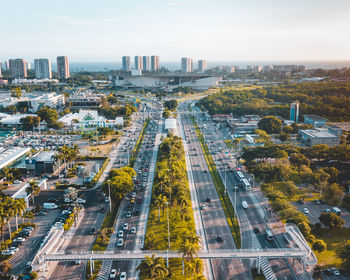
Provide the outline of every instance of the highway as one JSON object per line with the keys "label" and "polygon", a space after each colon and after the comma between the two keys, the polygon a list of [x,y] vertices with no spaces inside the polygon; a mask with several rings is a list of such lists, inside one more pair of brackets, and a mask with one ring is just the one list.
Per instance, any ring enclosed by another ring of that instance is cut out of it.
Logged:
{"label": "highway", "polygon": [[[186,140],[189,148],[190,162],[199,203],[206,205],[206,209],[201,211],[201,215],[205,231],[206,241],[209,250],[224,249],[236,249],[234,241],[213,182],[196,134],[191,120],[186,115],[182,119],[182,124],[184,128]],[[246,261],[234,260],[224,259],[226,260],[212,260],[211,262],[214,279],[250,279],[251,277],[250,269],[247,265]],[[179,103],[179,111],[188,105],[185,103]],[[217,241],[218,236],[222,238],[222,242]],[[206,202],[209,197],[210,203]]]}

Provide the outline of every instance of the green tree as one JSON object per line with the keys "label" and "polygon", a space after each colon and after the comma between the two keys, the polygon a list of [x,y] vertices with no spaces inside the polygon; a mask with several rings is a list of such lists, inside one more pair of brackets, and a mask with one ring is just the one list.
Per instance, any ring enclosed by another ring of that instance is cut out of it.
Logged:
{"label": "green tree", "polygon": [[333,212],[329,212],[331,213],[322,213],[319,218],[320,222],[331,229],[336,228],[342,228],[345,223],[345,221]]}
{"label": "green tree", "polygon": [[259,129],[266,131],[266,133],[271,134],[276,134],[280,132],[282,127],[282,121],[276,117],[274,116],[265,116],[259,121],[258,125]]}
{"label": "green tree", "polygon": [[321,239],[317,239],[312,245],[312,249],[317,251],[322,252],[326,250],[327,250],[327,245],[324,240]]}
{"label": "green tree", "polygon": [[281,131],[279,135],[279,140],[284,141],[286,141],[290,139],[290,134],[284,131]]}
{"label": "green tree", "polygon": [[178,101],[175,99],[171,99],[173,100],[168,100],[164,102],[165,109],[166,107],[168,110],[172,110],[172,111],[176,110],[176,109],[178,105]]}
{"label": "green tree", "polygon": [[58,125],[57,122],[59,116],[57,110],[47,107],[42,107],[37,111],[37,115],[41,118],[39,119],[46,121],[48,127],[52,128]]}
{"label": "green tree", "polygon": [[302,165],[304,165],[308,167],[310,166],[311,162],[304,154],[298,153],[294,153],[292,154],[291,154],[289,159],[291,163],[292,164],[299,167]]}
{"label": "green tree", "polygon": [[197,243],[193,243],[191,242],[187,239],[184,243],[182,243],[179,250],[182,254],[183,255],[182,258],[187,260],[188,261],[193,259],[195,255],[197,256],[199,249],[200,249],[198,244]]}
{"label": "green tree", "polygon": [[36,196],[38,196],[41,190],[41,189],[37,183],[36,181],[32,180],[33,181],[29,181],[29,187],[26,188],[26,190],[27,194],[31,196],[33,203],[33,207],[35,207],[35,200],[34,200]]}
{"label": "green tree", "polygon": [[165,110],[165,112],[164,110],[162,114],[163,118],[169,119],[167,118],[170,118],[171,114],[172,113],[168,110]]}
{"label": "green tree", "polygon": [[[164,195],[160,194],[156,197],[156,198],[154,202],[155,206],[158,207],[158,221],[160,221],[160,209],[167,201],[166,197]],[[164,213],[163,214],[164,216]]]}
{"label": "green tree", "polygon": [[326,202],[331,205],[339,205],[344,194],[339,185],[335,183],[331,184],[331,185],[323,187],[323,197]]}
{"label": "green tree", "polygon": [[343,263],[342,264],[345,269],[349,272],[350,272],[350,240],[347,240],[340,246],[336,252],[338,257],[342,259]]}
{"label": "green tree", "polygon": [[21,118],[20,121],[22,123],[24,131],[25,130],[34,130],[34,127],[38,127],[38,126],[40,123],[40,117],[30,116],[26,116],[28,117]]}

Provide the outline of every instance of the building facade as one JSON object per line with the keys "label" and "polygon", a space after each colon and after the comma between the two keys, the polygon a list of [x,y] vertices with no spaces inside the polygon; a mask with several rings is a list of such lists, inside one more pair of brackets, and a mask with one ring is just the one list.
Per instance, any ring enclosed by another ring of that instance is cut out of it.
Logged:
{"label": "building facade", "polygon": [[51,63],[49,59],[39,58],[41,59],[35,59],[34,62],[35,71],[35,75],[37,79],[51,79],[52,77]]}
{"label": "building facade", "polygon": [[307,130],[300,130],[299,133],[302,142],[303,142],[308,146],[312,146],[316,145],[323,144],[331,146],[339,145],[340,143],[340,137],[337,135],[333,134],[330,130],[324,129],[309,129]]}
{"label": "building facade", "polygon": [[204,73],[207,68],[207,64],[206,60],[198,60],[198,72],[203,73]]}
{"label": "building facade", "polygon": [[159,56],[157,56],[153,55],[152,57],[151,55],[151,71],[153,72],[157,72],[159,69]]}
{"label": "building facade", "polygon": [[143,56],[143,66],[142,70],[145,71],[150,71],[150,56]]}
{"label": "building facade", "polygon": [[299,114],[299,103],[295,102],[290,104],[290,120],[296,122],[296,123],[298,122]]}
{"label": "building facade", "polygon": [[70,77],[69,64],[68,57],[66,56],[58,56],[57,59],[57,67],[58,79],[61,80],[65,80],[69,78]]}
{"label": "building facade", "polygon": [[304,123],[306,124],[310,124],[315,128],[324,128],[326,125],[327,119],[324,118],[317,115],[304,115]]}
{"label": "building facade", "polygon": [[193,72],[193,60],[190,58],[185,57],[181,58],[181,69],[183,73],[188,73]]}
{"label": "building facade", "polygon": [[123,56],[122,59],[122,70],[125,71],[130,71],[131,69],[130,56]]}
{"label": "building facade", "polygon": [[143,68],[142,57],[140,56],[135,56],[134,59],[134,65],[135,67],[133,68],[140,70],[144,69]]}
{"label": "building facade", "polygon": [[12,79],[13,78],[20,78],[22,79],[27,77],[27,72],[26,63],[24,59],[10,59],[9,62],[9,66]]}

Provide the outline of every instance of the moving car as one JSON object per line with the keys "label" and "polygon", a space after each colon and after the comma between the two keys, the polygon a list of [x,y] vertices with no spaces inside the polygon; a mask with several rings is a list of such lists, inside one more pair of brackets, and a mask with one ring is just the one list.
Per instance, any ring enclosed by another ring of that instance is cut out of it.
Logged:
{"label": "moving car", "polygon": [[119,238],[123,238],[124,233],[123,230],[119,230],[118,232],[118,236]]}
{"label": "moving car", "polygon": [[136,232],[136,227],[132,227],[130,232],[131,234],[135,234]]}
{"label": "moving car", "polygon": [[248,207],[248,203],[244,200],[243,202],[242,200],[242,204],[241,202],[243,209],[247,209]]}
{"label": "moving car", "polygon": [[96,229],[95,227],[91,228],[90,233],[90,234],[94,235],[96,233]]}
{"label": "moving car", "polygon": [[128,223],[124,223],[123,226],[123,230],[128,230]]}
{"label": "moving car", "polygon": [[330,269],[335,276],[340,276],[340,273],[338,269],[334,267],[332,268],[330,268]]}
{"label": "moving car", "polygon": [[204,204],[201,205],[201,210],[205,210],[206,209],[206,205]]}
{"label": "moving car", "polygon": [[131,216],[131,211],[127,211],[126,218],[130,218]]}
{"label": "moving car", "polygon": [[77,198],[76,200],[76,204],[77,203],[83,204],[86,203],[86,200],[79,198]]}
{"label": "moving car", "polygon": [[119,238],[117,243],[117,247],[122,247],[123,245],[123,239],[121,238]]}
{"label": "moving car", "polygon": [[117,274],[117,270],[116,269],[112,269],[110,273],[110,276],[108,276],[112,279],[115,279]]}
{"label": "moving car", "polygon": [[120,280],[126,280],[127,279],[127,275],[126,272],[122,272],[120,276]]}

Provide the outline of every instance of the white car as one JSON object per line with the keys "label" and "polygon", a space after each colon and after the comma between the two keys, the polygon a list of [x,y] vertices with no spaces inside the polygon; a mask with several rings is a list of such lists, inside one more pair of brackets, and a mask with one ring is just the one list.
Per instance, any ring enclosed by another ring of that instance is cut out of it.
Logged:
{"label": "white car", "polygon": [[123,228],[123,230],[128,230],[128,223],[124,223]]}
{"label": "white car", "polygon": [[86,200],[79,198],[77,198],[76,200],[76,204],[77,203],[83,204],[86,203]]}
{"label": "white car", "polygon": [[119,238],[117,243],[117,247],[122,247],[123,245],[123,239],[121,238]]}
{"label": "white car", "polygon": [[340,276],[340,273],[338,269],[333,267],[334,268],[331,268],[332,273],[336,276]]}
{"label": "white car", "polygon": [[118,232],[118,236],[119,238],[123,238],[123,230],[119,230]]}
{"label": "white car", "polygon": [[14,255],[15,251],[8,249],[4,250],[1,252],[2,255],[7,256]]}
{"label": "white car", "polygon": [[110,273],[110,277],[111,279],[115,279],[117,274],[117,270],[116,269],[112,269]]}
{"label": "white car", "polygon": [[71,203],[72,202],[70,198],[65,198],[64,201],[66,203]]}
{"label": "white car", "polygon": [[201,210],[205,210],[206,209],[206,205],[204,204],[201,205]]}
{"label": "white car", "polygon": [[14,238],[13,241],[14,242],[24,242],[25,240],[25,238],[23,237],[16,237],[18,238]]}
{"label": "white car", "polygon": [[135,234],[136,232],[136,227],[132,227],[130,232],[131,234]]}
{"label": "white car", "polygon": [[309,210],[307,209],[309,208],[303,208],[303,213],[306,214],[310,214]]}
{"label": "white car", "polygon": [[136,192],[133,192],[131,195],[132,198],[135,198],[136,196]]}
{"label": "white car", "polygon": [[126,272],[122,272],[120,276],[120,280],[126,280],[127,279],[127,275]]}
{"label": "white car", "polygon": [[16,180],[12,183],[17,184],[21,184],[24,183],[20,180]]}

